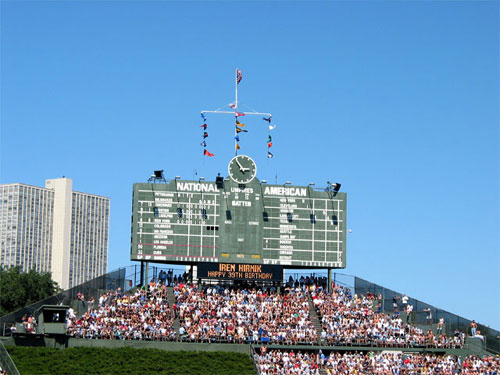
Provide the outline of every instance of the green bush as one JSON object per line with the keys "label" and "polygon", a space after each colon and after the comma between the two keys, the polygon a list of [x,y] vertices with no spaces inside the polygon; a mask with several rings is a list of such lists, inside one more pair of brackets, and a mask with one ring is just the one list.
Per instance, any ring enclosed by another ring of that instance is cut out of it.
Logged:
{"label": "green bush", "polygon": [[256,374],[250,356],[245,354],[228,352],[189,352],[181,351],[175,352],[156,349],[110,348],[91,348],[81,347],[65,349],[55,349],[40,347],[7,347],[8,351],[22,375],[43,375],[47,374],[70,375],[114,374],[141,375],[149,374],[210,375],[237,375]]}

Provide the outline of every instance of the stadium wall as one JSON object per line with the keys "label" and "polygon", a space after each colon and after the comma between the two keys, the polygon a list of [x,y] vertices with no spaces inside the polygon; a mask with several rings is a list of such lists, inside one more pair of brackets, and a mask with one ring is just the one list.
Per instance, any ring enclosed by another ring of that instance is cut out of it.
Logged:
{"label": "stadium wall", "polygon": [[[181,351],[236,352],[246,354],[252,354],[252,347],[259,348],[263,345],[213,343],[209,344],[180,342],[131,340],[116,340],[84,339],[65,337],[58,338],[41,336],[21,336],[17,335],[12,337],[4,337],[0,339],[3,344],[7,346],[41,346],[51,348],[94,347],[115,348],[131,347],[137,349],[143,349],[150,348],[168,351]],[[424,353],[449,354],[464,357],[471,354],[480,355],[486,354],[480,339],[473,339],[469,338],[464,348],[460,349],[428,348],[414,348],[355,346],[289,345],[265,345],[270,350],[287,350],[316,351],[320,349],[325,352],[336,351],[342,352],[381,351],[401,351],[411,353]]]}

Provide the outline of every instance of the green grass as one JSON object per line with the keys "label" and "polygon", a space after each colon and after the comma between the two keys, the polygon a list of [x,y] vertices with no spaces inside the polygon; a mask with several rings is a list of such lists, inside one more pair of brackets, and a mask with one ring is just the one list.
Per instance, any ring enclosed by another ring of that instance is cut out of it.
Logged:
{"label": "green grass", "polygon": [[141,375],[151,374],[208,375],[256,375],[250,355],[228,352],[187,352],[183,351],[171,352],[156,349],[110,348],[86,348],[82,347],[65,349],[55,349],[39,347],[6,347],[18,369],[22,375],[43,375],[47,374],[70,375],[114,374]]}

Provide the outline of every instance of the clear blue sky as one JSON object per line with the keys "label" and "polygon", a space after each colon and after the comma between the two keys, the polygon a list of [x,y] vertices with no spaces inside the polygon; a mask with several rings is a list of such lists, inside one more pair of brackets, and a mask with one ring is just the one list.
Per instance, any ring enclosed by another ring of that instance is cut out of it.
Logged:
{"label": "clear blue sky", "polygon": [[42,186],[46,178],[72,177],[75,189],[111,197],[109,269],[129,264],[131,200],[132,183],[145,181],[154,169],[164,169],[168,179],[176,175],[188,180],[196,173],[210,180],[225,169],[233,151],[233,118],[209,115],[208,149],[217,156],[203,159],[200,143],[200,110],[218,108],[234,100],[234,68],[240,68],[244,75],[240,88],[240,101],[260,111],[272,112],[277,128],[273,134],[275,159],[266,159],[266,123],[259,119],[245,119],[249,133],[242,137],[241,151],[253,157],[259,165],[259,179],[324,186],[327,180],[342,182],[342,190],[348,193],[348,268],[343,272],[356,275],[458,314],[500,328],[499,189],[499,3],[495,1],[461,2],[243,2],[1,1],[1,183],[19,182]]}

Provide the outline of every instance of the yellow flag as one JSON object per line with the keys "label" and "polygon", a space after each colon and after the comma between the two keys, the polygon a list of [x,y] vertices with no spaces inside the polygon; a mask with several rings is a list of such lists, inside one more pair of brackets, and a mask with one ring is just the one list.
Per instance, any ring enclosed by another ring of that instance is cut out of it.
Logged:
{"label": "yellow flag", "polygon": [[236,121],[236,125],[238,126],[245,127],[245,124],[239,122],[237,118]]}
{"label": "yellow flag", "polygon": [[236,150],[240,149],[240,147],[238,143],[236,143]]}

